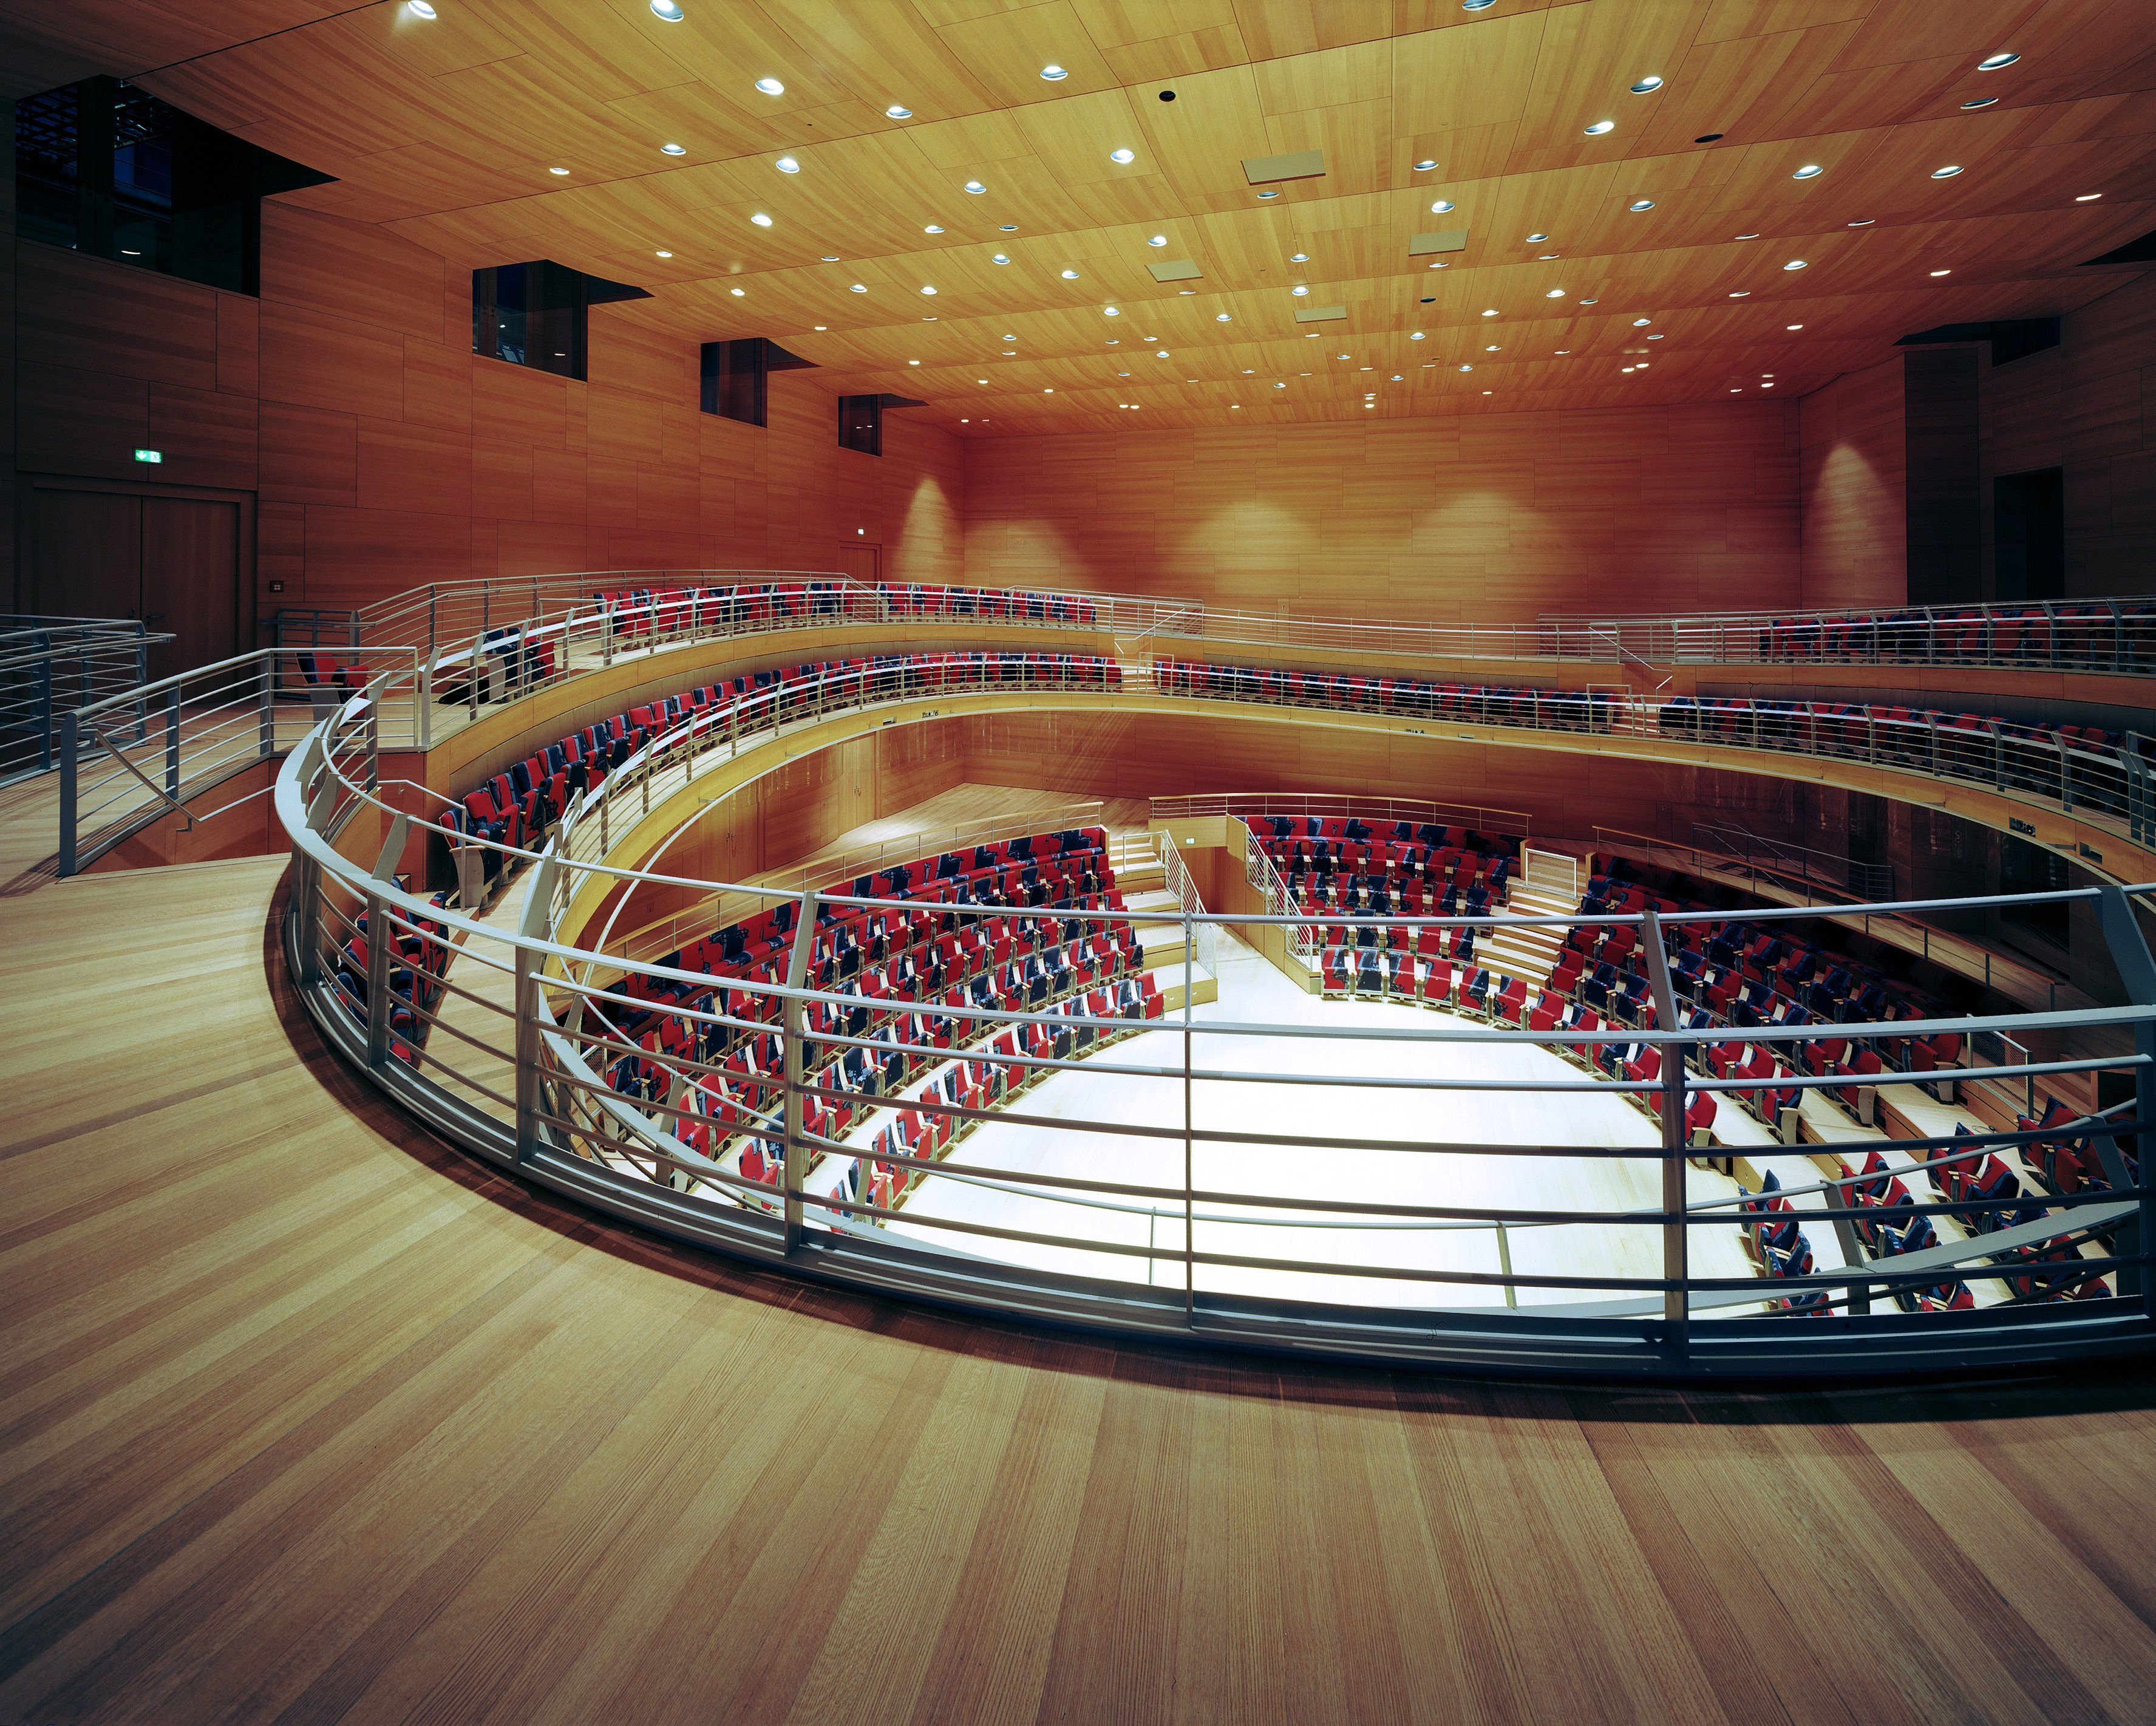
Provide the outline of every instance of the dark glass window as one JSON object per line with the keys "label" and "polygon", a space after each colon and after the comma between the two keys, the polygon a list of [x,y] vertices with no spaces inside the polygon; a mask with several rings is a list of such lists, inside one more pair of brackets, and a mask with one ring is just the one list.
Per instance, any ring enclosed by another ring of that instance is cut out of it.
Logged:
{"label": "dark glass window", "polygon": [[761,426],[767,425],[767,343],[762,336],[703,343],[701,349],[701,408],[704,412]]}
{"label": "dark glass window", "polygon": [[839,421],[839,443],[843,448],[880,456],[881,397],[878,395],[840,397],[838,403]]}
{"label": "dark glass window", "polygon": [[[2066,860],[2047,850],[2015,837],[2001,835],[1999,841],[1999,892],[2005,894],[2061,891],[2070,886]],[[1998,912],[2002,922],[2035,933],[2066,949],[2069,943],[2069,906],[2065,901],[2004,907]]]}
{"label": "dark glass window", "polygon": [[122,80],[101,76],[20,100],[15,105],[18,234],[233,291],[256,294],[259,285],[259,203],[264,196],[325,182],[329,177],[231,136]]}
{"label": "dark glass window", "polygon": [[593,305],[649,297],[644,290],[592,276],[544,259],[478,269],[472,273],[473,352],[476,354],[581,380],[587,378],[588,308]]}

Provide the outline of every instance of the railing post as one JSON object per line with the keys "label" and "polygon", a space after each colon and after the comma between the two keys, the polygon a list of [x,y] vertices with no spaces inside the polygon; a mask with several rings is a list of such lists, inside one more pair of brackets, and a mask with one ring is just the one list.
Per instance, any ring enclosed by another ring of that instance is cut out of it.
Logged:
{"label": "railing post", "polygon": [[261,665],[261,685],[258,723],[258,757],[265,760],[274,755],[275,738],[275,699],[277,655],[274,649],[263,660]]}
{"label": "railing post", "polygon": [[[52,764],[53,742],[53,689],[51,637],[49,632],[40,632],[38,639],[38,682],[35,722],[38,729],[40,771],[49,770]],[[88,657],[85,653],[84,661],[86,668]]]}
{"label": "railing post", "polygon": [[[2133,1044],[2139,1062],[2132,1071],[2135,1154],[2139,1181],[2131,1179],[2116,1147],[2118,1135],[2097,1134],[2093,1140],[2107,1179],[2116,1188],[2143,1187],[2135,1225],[2118,1235],[2119,1256],[2138,1256],[2156,1245],[2156,1195],[2150,1193],[2150,1156],[2156,1152],[2156,1130],[2152,1130],[2149,1116],[2156,1103],[2156,1023],[2145,1019],[2133,1026]],[[2156,1008],[2156,963],[2138,922],[2132,902],[2118,885],[2101,883],[2097,904],[2100,924],[2129,1004]],[[2122,1297],[2140,1296],[2145,1316],[2156,1318],[2156,1277],[2138,1266],[2118,1272],[2118,1291]]]}
{"label": "railing post", "polygon": [[71,876],[77,870],[77,821],[80,720],[73,711],[64,711],[59,717],[59,767],[60,773],[58,875],[62,877]]}
{"label": "railing post", "polygon": [[[1192,1019],[1193,1015],[1194,931],[1186,896],[1178,889],[1178,896],[1186,899],[1182,910],[1183,946],[1184,1000],[1183,1005],[1183,1187],[1186,1282],[1186,1327],[1195,1325],[1194,1143]],[[1180,866],[1179,853],[1172,852],[1175,842],[1173,834],[1163,834],[1162,841]]]}
{"label": "railing post", "polygon": [[[782,1001],[782,1037],[783,1081],[783,1141],[784,1247],[790,1254],[802,1245],[805,1231],[803,1195],[814,1150],[804,1143],[805,1010],[798,995],[790,994]],[[803,891],[788,958],[787,984],[790,991],[804,988],[813,948],[818,902],[814,888]]]}
{"label": "railing post", "polygon": [[[1665,1341],[1680,1355],[1687,1347],[1689,1256],[1686,1180],[1685,1045],[1672,1042],[1662,1045],[1661,1105],[1663,1152],[1664,1277],[1674,1286],[1665,1295]],[[1642,940],[1658,1026],[1666,1032],[1681,1029],[1657,912],[1650,902],[1642,911]]]}
{"label": "railing post", "polygon": [[167,691],[167,702],[165,786],[167,795],[177,799],[179,786],[180,721],[181,701],[180,686],[176,685]]}
{"label": "railing post", "polygon": [[388,937],[383,902],[379,895],[370,893],[366,899],[367,963],[367,1065],[371,1068],[381,1068],[388,1061],[392,1008],[388,984],[390,942]]}

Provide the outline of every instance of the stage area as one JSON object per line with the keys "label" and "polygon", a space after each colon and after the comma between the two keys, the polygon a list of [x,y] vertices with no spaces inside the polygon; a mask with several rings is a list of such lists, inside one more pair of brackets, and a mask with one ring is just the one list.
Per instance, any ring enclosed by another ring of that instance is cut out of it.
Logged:
{"label": "stage area", "polygon": [[[1653,1122],[1614,1092],[1428,1092],[1357,1083],[1388,1078],[1576,1081],[1584,1075],[1554,1054],[1525,1044],[1350,1040],[1322,1035],[1344,1028],[1414,1033],[1472,1022],[1409,1006],[1323,1000],[1301,992],[1257,953],[1223,932],[1218,955],[1219,1000],[1197,1007],[1194,1021],[1301,1027],[1312,1035],[1197,1035],[1192,1065],[1224,1072],[1322,1075],[1344,1082],[1322,1086],[1223,1081],[1193,1083],[1193,1120],[1200,1129],[1344,1139],[1642,1148],[1639,1160],[1197,1143],[1192,1182],[1197,1189],[1293,1199],[1358,1198],[1371,1203],[1533,1210],[1656,1209],[1660,1199],[1658,1135]],[[1184,1230],[1181,1201],[1101,1195],[1045,1196],[962,1173],[988,1169],[1181,1189],[1183,1184],[1183,1032],[1166,1027],[1111,1046],[1099,1064],[1175,1068],[1173,1078],[1086,1071],[1058,1074],[1014,1102],[1018,1112],[1054,1119],[1173,1130],[1170,1138],[995,1122],[978,1129],[909,1197],[894,1231],[990,1258],[1068,1274],[1180,1286],[1181,1262],[1090,1250],[1082,1242],[1179,1251]],[[1254,1258],[1404,1271],[1514,1273],[1656,1277],[1662,1271],[1660,1228],[1651,1225],[1435,1224],[1418,1219],[1390,1227],[1313,1210],[1201,1202],[1195,1206],[1198,1250]],[[1204,1264],[1196,1272],[1200,1289],[1358,1305],[1504,1306],[1501,1287],[1390,1276]],[[1692,1231],[1695,1276],[1752,1276],[1734,1227]],[[1624,1289],[1520,1289],[1519,1305],[1592,1302],[1625,1297]],[[933,1217],[1053,1236],[1057,1245],[1014,1241],[932,1227]],[[1688,1194],[1694,1202],[1734,1195],[1730,1179],[1691,1167]]]}

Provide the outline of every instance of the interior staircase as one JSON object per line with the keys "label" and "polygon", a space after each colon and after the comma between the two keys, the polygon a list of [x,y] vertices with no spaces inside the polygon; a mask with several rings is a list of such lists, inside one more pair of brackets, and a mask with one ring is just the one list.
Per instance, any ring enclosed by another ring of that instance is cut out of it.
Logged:
{"label": "interior staircase", "polygon": [[[1149,829],[1110,829],[1107,841],[1107,855],[1127,911],[1172,916],[1178,908],[1175,896],[1167,888],[1165,871],[1158,852],[1156,835]],[[1163,994],[1165,1013],[1176,1014],[1184,1004],[1185,945],[1180,924],[1163,920],[1138,925],[1137,932],[1146,968],[1152,971]],[[1194,959],[1189,976],[1191,1004],[1200,1004],[1218,999],[1218,984],[1212,973]]]}
{"label": "interior staircase", "polygon": [[[1567,931],[1563,926],[1497,928],[1478,935],[1474,947],[1477,962],[1492,970],[1517,977],[1537,988],[1547,984],[1561,952]],[[1510,886],[1507,911],[1522,917],[1567,916],[1577,913],[1578,902],[1553,891],[1516,881]]]}

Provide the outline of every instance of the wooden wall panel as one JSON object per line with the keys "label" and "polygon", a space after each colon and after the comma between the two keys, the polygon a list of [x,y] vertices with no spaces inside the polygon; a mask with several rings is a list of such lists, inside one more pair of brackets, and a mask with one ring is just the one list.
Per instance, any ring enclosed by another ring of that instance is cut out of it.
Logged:
{"label": "wooden wall panel", "polygon": [[1360,426],[1150,432],[968,442],[965,506],[968,578],[1190,596],[1222,605],[1449,622],[1530,620],[1544,611],[1612,606],[1631,611],[1795,603],[1799,587],[1796,408],[1789,403],[1758,402],[1722,407],[1537,414]]}
{"label": "wooden wall panel", "polygon": [[1988,348],[1974,346],[1912,349],[1904,359],[1906,535],[1907,548],[1907,597],[1912,604],[1958,604],[1979,598],[1981,494],[1978,398],[1979,368],[1989,365]]}
{"label": "wooden wall panel", "polygon": [[2142,274],[2117,291],[2065,317],[2061,351],[2061,448],[2066,491],[2066,588],[2071,597],[2148,593],[2156,557],[2156,276]]}
{"label": "wooden wall panel", "polygon": [[1846,375],[1801,398],[1802,602],[1809,608],[1901,604],[1907,598],[1906,441],[1902,355],[1878,365]]}

